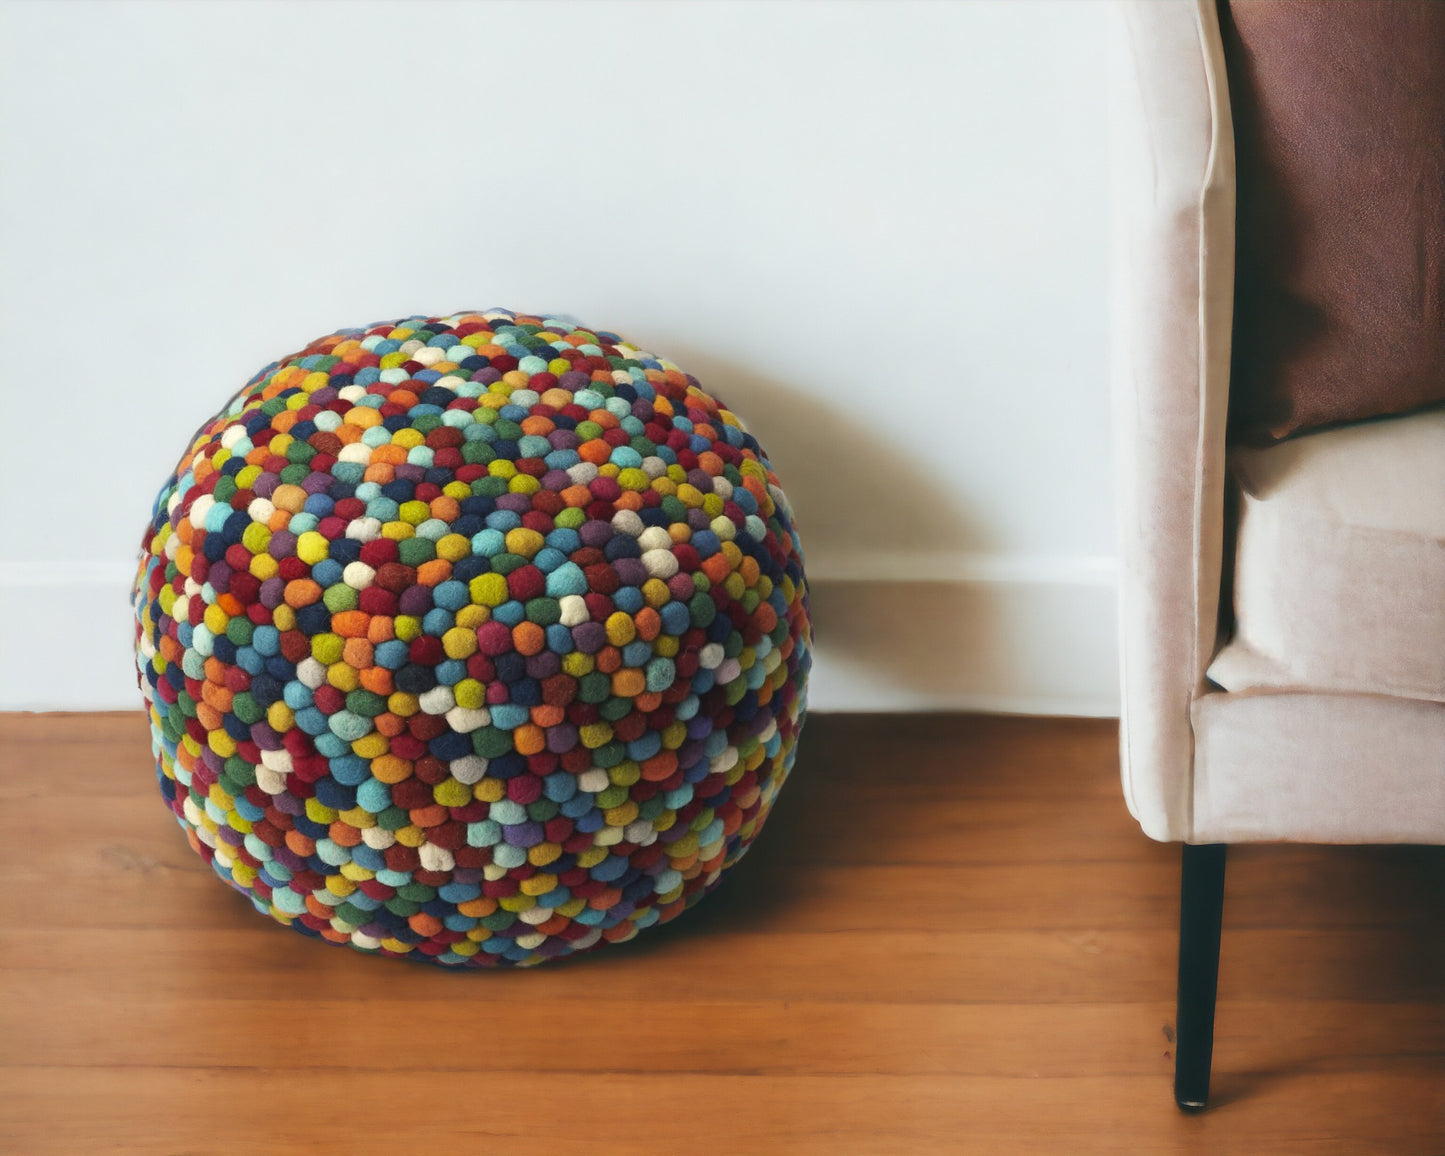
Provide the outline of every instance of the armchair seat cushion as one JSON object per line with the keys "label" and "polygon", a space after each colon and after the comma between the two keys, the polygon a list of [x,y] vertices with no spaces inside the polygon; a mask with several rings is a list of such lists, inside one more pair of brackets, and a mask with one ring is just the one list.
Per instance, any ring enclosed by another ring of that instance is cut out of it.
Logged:
{"label": "armchair seat cushion", "polygon": [[1262,449],[1240,448],[1229,463],[1240,494],[1234,585],[1235,632],[1208,669],[1209,680],[1229,691],[1280,690],[1384,695],[1445,703],[1445,410],[1430,410],[1403,417],[1361,423],[1312,434]]}

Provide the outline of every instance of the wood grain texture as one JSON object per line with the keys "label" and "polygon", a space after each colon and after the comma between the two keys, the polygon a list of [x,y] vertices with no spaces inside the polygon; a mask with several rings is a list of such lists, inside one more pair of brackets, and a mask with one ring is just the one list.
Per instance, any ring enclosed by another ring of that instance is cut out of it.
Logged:
{"label": "wood grain texture", "polygon": [[1178,1115],[1169,1096],[1178,852],[1141,836],[1119,798],[1114,723],[968,716],[816,716],[809,724],[797,770],[758,844],[720,891],[673,925],[596,956],[519,973],[455,974],[330,948],[265,922],[194,857],[157,796],[142,716],[0,716],[0,1153],[343,1153],[925,1153],[1094,1151],[1445,1152],[1445,855],[1440,848],[1242,847],[1232,851],[1225,914],[1213,1110],[1198,1118]]}

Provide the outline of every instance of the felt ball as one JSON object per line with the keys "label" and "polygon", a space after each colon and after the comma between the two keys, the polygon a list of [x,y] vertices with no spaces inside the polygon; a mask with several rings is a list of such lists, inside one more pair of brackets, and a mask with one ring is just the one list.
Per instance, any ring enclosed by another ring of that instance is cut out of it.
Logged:
{"label": "felt ball", "polygon": [[714,888],[754,841],[793,765],[805,714],[812,639],[802,552],[790,506],[767,457],[739,418],[675,364],[611,334],[551,318],[496,309],[340,330],[265,368],[200,428],[159,493],[143,538],[133,597],[138,681],[148,709],[160,792],[195,851],[262,913],[306,935],[362,951],[464,968],[531,965],[625,941],[679,915]]}

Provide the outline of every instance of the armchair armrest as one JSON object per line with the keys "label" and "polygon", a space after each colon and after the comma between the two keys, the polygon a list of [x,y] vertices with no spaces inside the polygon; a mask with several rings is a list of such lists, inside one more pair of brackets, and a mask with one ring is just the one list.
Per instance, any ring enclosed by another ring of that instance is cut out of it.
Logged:
{"label": "armchair armrest", "polygon": [[1116,55],[1111,75],[1111,164],[1114,175],[1113,429],[1120,568],[1121,738],[1124,793],[1131,812],[1155,840],[1190,840],[1192,833],[1193,760],[1192,701],[1206,690],[1205,672],[1215,651],[1224,533],[1224,463],[1233,301],[1235,200],[1233,136],[1215,0],[1178,3],[1126,0],[1116,8]]}

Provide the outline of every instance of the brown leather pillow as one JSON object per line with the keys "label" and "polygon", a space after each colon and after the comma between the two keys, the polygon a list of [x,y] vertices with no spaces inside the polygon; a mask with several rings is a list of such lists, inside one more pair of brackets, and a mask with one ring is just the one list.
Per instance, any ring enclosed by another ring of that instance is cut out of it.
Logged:
{"label": "brown leather pillow", "polygon": [[1229,0],[1221,9],[1238,166],[1238,235],[1231,419],[1233,434],[1251,442],[1275,440],[1313,427],[1402,412],[1445,400],[1445,4],[1432,0]]}

